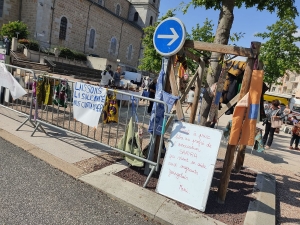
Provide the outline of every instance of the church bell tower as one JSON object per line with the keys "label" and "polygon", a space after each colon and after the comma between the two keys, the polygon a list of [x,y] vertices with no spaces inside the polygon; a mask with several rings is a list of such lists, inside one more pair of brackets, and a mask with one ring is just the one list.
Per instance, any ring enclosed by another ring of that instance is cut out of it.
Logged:
{"label": "church bell tower", "polygon": [[132,21],[138,25],[143,28],[153,24],[157,21],[159,13],[160,0],[129,0],[130,3],[131,1],[131,5],[129,13],[128,20]]}

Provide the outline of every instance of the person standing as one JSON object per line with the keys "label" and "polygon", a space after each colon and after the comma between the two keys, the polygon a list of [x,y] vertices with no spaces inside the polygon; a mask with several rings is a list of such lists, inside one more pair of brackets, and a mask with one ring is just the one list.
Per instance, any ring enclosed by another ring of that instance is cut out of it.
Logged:
{"label": "person standing", "polygon": [[116,72],[115,72],[113,77],[114,81],[114,85],[116,86],[120,86],[120,82],[122,78],[121,72],[121,68],[122,67],[118,66]]}
{"label": "person standing", "polygon": [[279,119],[283,119],[284,117],[284,115],[282,114],[280,109],[278,108],[280,104],[279,99],[278,101],[277,99],[272,101],[270,109],[267,111],[266,115],[265,128],[265,132],[263,138],[263,143],[265,146],[266,144],[265,149],[269,149],[272,144],[275,130],[277,129],[275,128],[273,128],[271,124],[272,119],[276,119],[275,118]]}
{"label": "person standing", "polygon": [[191,87],[189,92],[188,95],[187,100],[188,106],[185,112],[186,114],[188,110],[191,106],[192,107],[193,104],[195,91],[194,92],[195,88],[196,87]]}
{"label": "person standing", "polygon": [[[156,88],[157,78],[155,78],[148,87],[149,91],[149,98],[154,99],[155,97],[156,92]],[[153,104],[155,102],[151,101],[150,100],[147,112],[150,113],[152,112]]]}
{"label": "person standing", "polygon": [[285,109],[283,111],[284,116],[285,124],[287,123],[288,116],[291,112],[291,111],[288,105],[286,105]]}
{"label": "person standing", "polygon": [[[291,149],[299,150],[298,145],[299,145],[300,135],[299,137],[300,133],[300,124],[299,122],[295,124],[294,125],[294,126],[292,130],[292,136],[290,141],[290,145],[289,149],[290,149],[293,150]],[[295,143],[295,148],[293,148],[293,144]]]}
{"label": "person standing", "polygon": [[111,67],[109,66],[111,65],[107,65],[105,70],[103,71],[101,75],[102,75],[101,81],[100,82],[100,86],[108,86],[110,82],[110,80],[114,79],[113,78],[110,73],[109,71]]}

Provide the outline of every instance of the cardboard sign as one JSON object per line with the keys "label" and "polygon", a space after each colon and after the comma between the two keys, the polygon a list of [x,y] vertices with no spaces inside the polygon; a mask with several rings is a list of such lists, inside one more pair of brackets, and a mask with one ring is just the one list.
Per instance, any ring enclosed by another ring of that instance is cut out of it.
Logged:
{"label": "cardboard sign", "polygon": [[101,113],[105,103],[107,93],[106,89],[101,87],[83,83],[77,81],[75,84],[73,95],[73,111],[74,119],[85,124],[94,128],[97,128]]}
{"label": "cardboard sign", "polygon": [[201,211],[205,211],[206,204],[210,188],[222,135],[223,132],[219,130],[182,122],[178,122],[174,124],[169,142],[168,149],[165,156],[156,191],[161,194],[190,206],[195,208]]}

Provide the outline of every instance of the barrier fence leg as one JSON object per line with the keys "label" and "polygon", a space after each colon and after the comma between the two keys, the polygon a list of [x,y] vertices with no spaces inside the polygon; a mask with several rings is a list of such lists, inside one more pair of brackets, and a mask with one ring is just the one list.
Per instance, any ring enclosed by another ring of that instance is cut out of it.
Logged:
{"label": "barrier fence leg", "polygon": [[23,125],[25,125],[26,122],[30,120],[29,119],[28,117],[16,130],[16,131],[20,131],[19,130]]}
{"label": "barrier fence leg", "polygon": [[43,127],[41,126],[40,122],[38,122],[32,134],[30,135],[33,136],[34,135],[38,128],[39,128],[46,134],[47,134]]}
{"label": "barrier fence leg", "polygon": [[152,165],[152,168],[143,186],[144,189],[147,185],[153,173],[155,168],[157,167]]}

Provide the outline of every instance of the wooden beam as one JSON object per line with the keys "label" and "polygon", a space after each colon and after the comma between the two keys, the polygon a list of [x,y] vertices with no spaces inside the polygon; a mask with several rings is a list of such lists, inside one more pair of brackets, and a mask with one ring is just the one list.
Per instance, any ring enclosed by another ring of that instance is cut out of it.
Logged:
{"label": "wooden beam", "polygon": [[190,81],[189,82],[185,90],[180,99],[181,104],[185,99],[187,94],[192,86],[196,80],[198,76],[198,68],[197,70]]}
{"label": "wooden beam", "polygon": [[[237,146],[235,145],[230,145],[228,144],[222,171],[219,188],[218,189],[218,202],[223,203],[224,203],[226,196],[228,185],[230,178],[233,163],[234,157],[234,153]],[[239,99],[240,101],[249,91],[252,73],[254,62],[253,58],[249,59],[248,59],[245,71],[243,78],[240,94]],[[259,50],[261,43],[257,42],[253,42],[252,41],[251,46],[254,50]],[[240,149],[244,149],[242,145]],[[240,156],[237,157],[241,158]]]}
{"label": "wooden beam", "polygon": [[198,63],[202,62],[201,61],[201,59],[189,50],[187,48],[185,51],[186,58],[187,57],[193,60]]}
{"label": "wooden beam", "polygon": [[257,54],[257,50],[255,49],[239,47],[235,46],[231,46],[219,44],[202,42],[198,41],[186,40],[185,44],[184,45],[185,48],[193,48],[193,49],[206,51],[215,52],[226,54],[228,54],[242,56],[250,58],[254,58]]}
{"label": "wooden beam", "polygon": [[[172,58],[170,58],[170,62],[172,66],[170,67],[169,80],[172,93],[175,96],[180,96],[179,89],[177,85],[176,78],[173,65],[174,59]],[[184,115],[182,107],[181,101],[176,101],[175,105],[177,118],[181,120],[182,119],[184,118]]]}
{"label": "wooden beam", "polygon": [[227,103],[226,106],[221,109],[218,113],[218,119],[229,109],[238,102],[240,94],[237,94],[234,98],[230,100],[231,101]]}
{"label": "wooden beam", "polygon": [[204,61],[201,61],[201,62],[198,68],[198,75],[196,85],[195,87],[194,98],[191,109],[191,115],[190,113],[189,123],[190,123],[194,124],[196,116],[198,106],[201,90],[201,85],[204,71],[205,65]]}

